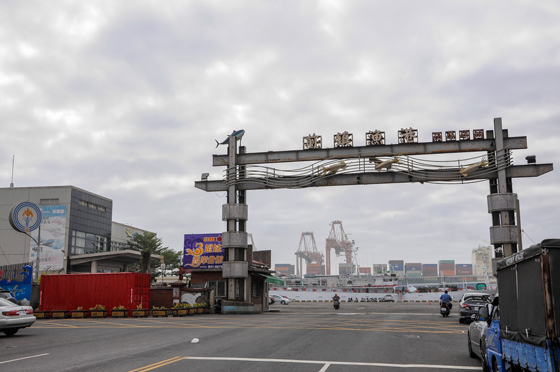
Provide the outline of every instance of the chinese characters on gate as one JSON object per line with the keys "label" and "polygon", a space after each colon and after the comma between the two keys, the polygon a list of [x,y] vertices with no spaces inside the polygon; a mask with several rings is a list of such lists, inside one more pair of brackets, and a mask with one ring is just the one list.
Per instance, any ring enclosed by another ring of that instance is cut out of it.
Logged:
{"label": "chinese characters on gate", "polygon": [[[398,144],[418,143],[418,130],[411,128],[401,128],[398,132]],[[384,131],[374,130],[376,131],[369,131],[365,134],[366,146],[386,145],[386,137]],[[353,147],[353,134],[346,131],[334,135],[333,143],[335,148],[348,147]],[[316,149],[322,149],[322,136],[314,134],[303,137],[303,150]],[[458,137],[459,141],[471,140],[471,134],[470,130],[460,130]],[[457,131],[445,131],[445,142],[457,141]],[[474,140],[484,139],[484,131],[481,129],[472,130]],[[443,142],[442,132],[432,132],[432,142]]]}

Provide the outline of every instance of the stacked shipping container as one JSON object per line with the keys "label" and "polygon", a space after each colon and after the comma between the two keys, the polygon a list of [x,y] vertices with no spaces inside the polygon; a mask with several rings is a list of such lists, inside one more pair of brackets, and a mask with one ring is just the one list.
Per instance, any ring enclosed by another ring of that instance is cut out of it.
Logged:
{"label": "stacked shipping container", "polygon": [[389,266],[388,269],[388,270],[396,274],[403,275],[404,273],[404,261],[402,260],[392,260],[388,261]]}
{"label": "stacked shipping container", "polygon": [[455,261],[453,260],[441,260],[438,262],[439,266],[439,275],[442,276],[454,276],[455,274]]}
{"label": "stacked shipping container", "polygon": [[367,267],[360,267],[359,269],[359,273],[362,274],[371,274],[372,272],[371,268]]}
{"label": "stacked shipping container", "polygon": [[438,268],[437,264],[423,264],[422,267],[422,276],[427,277],[433,277],[438,276]]}
{"label": "stacked shipping container", "polygon": [[456,275],[473,275],[473,265],[471,264],[457,264],[456,267]]}
{"label": "stacked shipping container", "polygon": [[386,265],[378,264],[374,264],[373,266],[373,270],[374,274],[383,274],[387,272],[387,267]]}
{"label": "stacked shipping container", "polygon": [[420,263],[406,263],[405,268],[405,275],[408,277],[418,277],[422,276],[422,264]]}
{"label": "stacked shipping container", "polygon": [[150,309],[150,274],[130,273],[108,273],[104,274],[77,274],[45,275],[41,276],[40,297],[40,311],[64,310],[75,310],[79,307],[89,309],[99,304],[110,310],[117,306],[123,306],[128,309],[135,309],[139,306]]}
{"label": "stacked shipping container", "polygon": [[307,274],[321,275],[324,274],[324,266],[318,263],[309,263],[311,264],[307,264]]}
{"label": "stacked shipping container", "polygon": [[353,273],[353,271],[354,265],[351,264],[341,263],[339,265],[339,275],[352,275]]}
{"label": "stacked shipping container", "polygon": [[287,264],[276,264],[275,267],[275,271],[279,272],[285,275],[292,275],[295,273],[294,266],[295,265]]}

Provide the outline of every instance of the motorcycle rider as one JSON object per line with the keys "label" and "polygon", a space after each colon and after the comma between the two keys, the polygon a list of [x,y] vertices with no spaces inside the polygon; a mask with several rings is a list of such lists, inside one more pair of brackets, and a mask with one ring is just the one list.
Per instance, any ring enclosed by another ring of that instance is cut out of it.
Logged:
{"label": "motorcycle rider", "polygon": [[448,294],[448,290],[445,290],[443,295],[440,296],[440,306],[445,302],[450,310],[452,309],[452,305],[451,300],[452,302],[452,297]]}
{"label": "motorcycle rider", "polygon": [[335,295],[333,297],[333,301],[334,309],[337,310],[339,309],[340,305],[340,298],[335,292]]}

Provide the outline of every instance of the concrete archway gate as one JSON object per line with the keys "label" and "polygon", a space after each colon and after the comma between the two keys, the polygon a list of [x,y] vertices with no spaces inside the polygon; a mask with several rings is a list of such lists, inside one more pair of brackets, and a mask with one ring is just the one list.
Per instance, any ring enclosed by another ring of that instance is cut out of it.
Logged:
{"label": "concrete archway gate", "polygon": [[[255,190],[397,183],[449,182],[460,183],[489,180],[491,193],[488,197],[488,212],[492,214],[492,225],[490,229],[490,238],[497,259],[520,251],[519,202],[512,189],[512,178],[537,177],[553,170],[553,163],[537,164],[534,157],[527,157],[528,164],[513,165],[511,151],[527,148],[527,137],[508,137],[508,131],[503,129],[501,118],[495,118],[493,130],[473,130],[471,137],[471,131],[459,131],[459,137],[455,131],[432,132],[432,142],[418,142],[418,130],[410,128],[398,131],[399,144],[385,144],[385,133],[378,130],[366,132],[366,146],[354,146],[353,135],[347,132],[334,134],[334,147],[322,149],[322,136],[313,134],[303,138],[303,150],[247,153],[245,147],[236,145],[245,131],[235,131],[222,143],[228,146],[227,155],[213,155],[213,166],[226,167],[224,180],[208,180],[206,173],[201,181],[195,182],[195,187],[208,192],[227,191],[227,202],[222,209],[222,219],[227,222],[227,231],[222,234],[222,247],[225,253],[221,276],[228,281],[227,300],[234,301],[250,302],[251,285],[246,251],[248,247],[246,227],[248,212],[245,193],[249,190]],[[415,159],[415,155],[428,155],[478,152],[484,155],[459,161],[451,166],[432,165]],[[271,168],[270,164],[290,162],[316,162],[297,170],[283,171]]]}

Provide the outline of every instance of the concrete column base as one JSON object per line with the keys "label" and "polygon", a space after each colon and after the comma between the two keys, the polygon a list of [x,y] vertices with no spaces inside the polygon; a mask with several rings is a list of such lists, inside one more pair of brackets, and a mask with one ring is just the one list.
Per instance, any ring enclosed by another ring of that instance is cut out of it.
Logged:
{"label": "concrete column base", "polygon": [[255,311],[254,304],[249,302],[231,301],[222,301],[221,306],[221,314],[255,314],[261,311]]}

